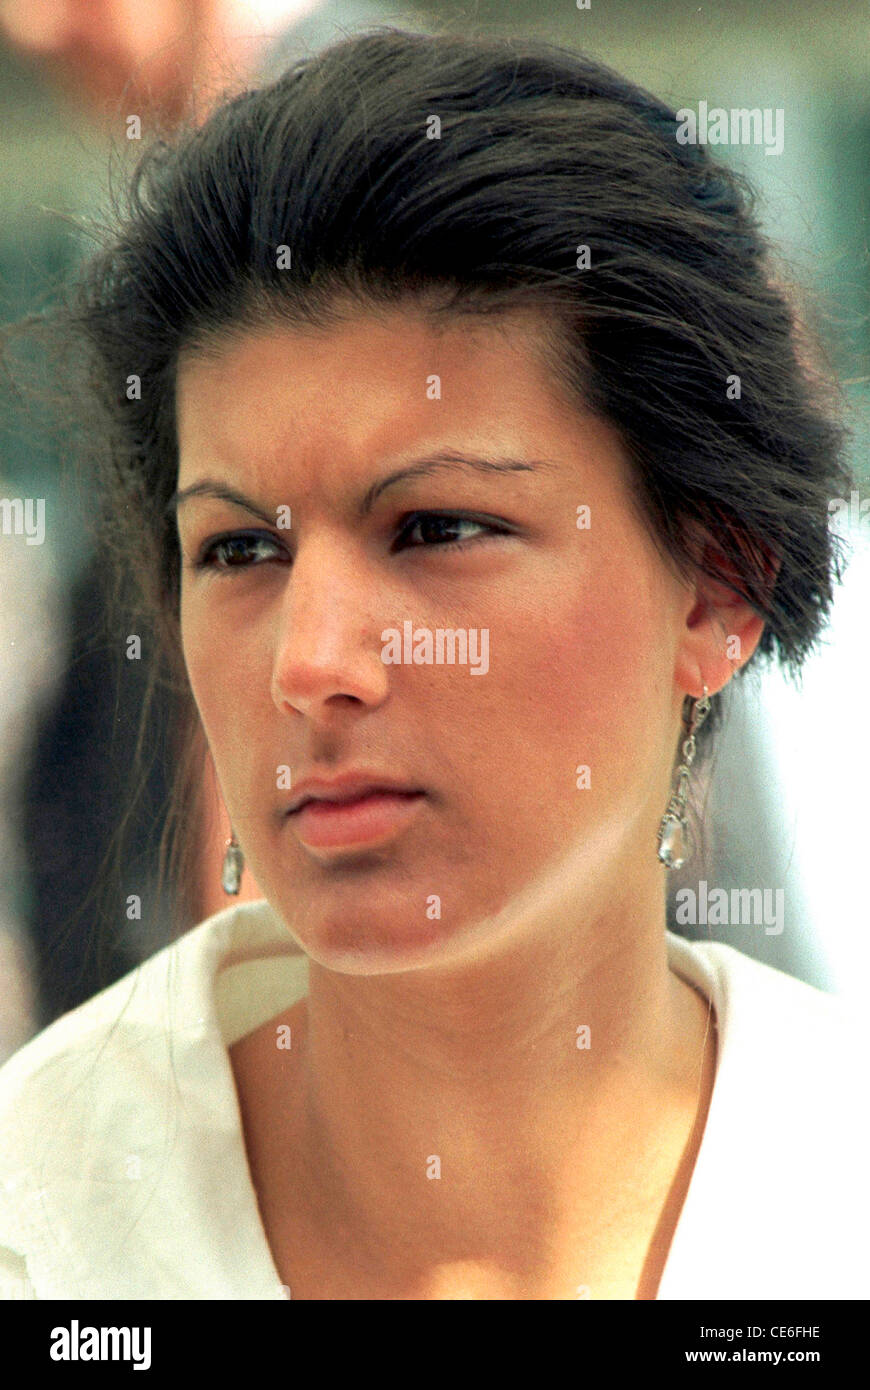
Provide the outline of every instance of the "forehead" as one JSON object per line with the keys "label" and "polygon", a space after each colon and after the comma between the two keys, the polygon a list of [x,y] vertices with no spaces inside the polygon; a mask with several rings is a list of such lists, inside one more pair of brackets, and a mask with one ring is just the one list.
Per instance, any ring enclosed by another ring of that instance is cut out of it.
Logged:
{"label": "forehead", "polygon": [[184,489],[206,473],[269,496],[286,489],[298,503],[319,494],[333,499],[364,486],[376,474],[442,448],[561,460],[546,485],[557,490],[576,481],[577,460],[587,460],[603,486],[605,473],[624,484],[629,466],[616,431],[561,393],[550,358],[555,342],[540,311],[528,310],[485,317],[464,315],[436,322],[417,307],[351,313],[327,329],[270,324],[229,333],[207,352],[192,350],[181,355],[177,377],[178,487]]}
{"label": "forehead", "polygon": [[436,358],[454,371],[475,374],[512,360],[516,369],[525,368],[548,375],[542,358],[552,324],[540,310],[523,309],[484,316],[470,312],[436,318],[414,301],[381,308],[335,307],[335,320],[318,327],[264,319],[262,326],[232,325],[211,339],[208,349],[182,349],[178,375],[179,398],[184,394],[186,383],[220,377],[242,379],[266,365],[275,365],[277,356],[294,362],[294,381],[303,386],[306,378],[345,367],[359,374],[383,375],[385,367],[398,379],[415,377],[421,367],[430,367]]}
{"label": "forehead", "polygon": [[199,450],[203,445],[236,451],[240,445],[281,458],[301,427],[312,443],[340,438],[350,453],[389,448],[394,434],[450,422],[461,427],[484,419],[495,425],[504,414],[538,418],[557,403],[548,399],[553,388],[544,359],[543,325],[537,317],[526,314],[484,321],[467,319],[435,324],[420,312],[398,309],[370,315],[359,314],[332,328],[314,329],[272,325],[229,335],[214,351],[182,353],[178,368],[176,400],[180,455]]}

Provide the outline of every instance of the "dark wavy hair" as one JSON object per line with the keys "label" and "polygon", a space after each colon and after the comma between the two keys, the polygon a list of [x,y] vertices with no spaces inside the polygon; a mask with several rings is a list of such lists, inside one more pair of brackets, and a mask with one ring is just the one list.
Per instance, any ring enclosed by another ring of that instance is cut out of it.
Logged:
{"label": "dark wavy hair", "polygon": [[[843,561],[829,527],[828,500],[850,489],[842,394],[816,331],[810,332],[760,230],[751,185],[702,146],[677,143],[675,111],[589,55],[537,40],[412,33],[384,24],[293,62],[277,80],[227,99],[202,122],[146,148],[91,257],[44,323],[69,352],[66,370],[84,449],[97,466],[110,551],[128,575],[160,641],[150,680],[173,692],[180,741],[177,793],[165,827],[171,872],[184,884],[188,849],[175,832],[195,822],[204,744],[179,653],[179,540],[167,503],[176,487],[175,375],[181,349],[207,351],[233,333],[272,322],[327,327],[348,312],[415,300],[435,321],[537,308],[547,320],[546,352],[555,388],[616,426],[632,461],[638,508],[663,555],[686,576],[699,568],[743,596],[766,621],[758,652],[797,672],[824,626]],[[718,722],[718,697],[698,741],[707,744]],[[291,269],[278,268],[278,247],[291,248]],[[732,374],[740,379],[739,396],[725,391]],[[589,247],[588,268],[578,268],[580,246]]]}

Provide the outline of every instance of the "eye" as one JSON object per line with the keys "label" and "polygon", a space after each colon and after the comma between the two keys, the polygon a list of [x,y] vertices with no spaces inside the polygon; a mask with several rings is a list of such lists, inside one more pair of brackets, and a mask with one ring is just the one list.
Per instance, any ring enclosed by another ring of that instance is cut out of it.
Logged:
{"label": "eye", "polygon": [[[408,548],[429,548],[433,545],[441,547],[448,546],[454,549],[460,549],[479,540],[485,539],[487,535],[506,534],[505,528],[478,519],[456,514],[431,511],[414,513],[409,517],[399,533],[397,540],[402,540],[419,530],[420,534],[429,536],[431,543],[423,540],[422,544],[413,544]],[[481,534],[460,539],[445,538],[444,533],[455,532],[463,527],[476,528]]]}
{"label": "eye", "polygon": [[[404,542],[417,531],[421,538],[417,543],[399,544],[396,548],[449,548],[458,550],[494,535],[510,533],[506,527],[489,521],[453,513],[430,511],[409,514],[398,533],[396,542]],[[208,539],[203,543],[191,564],[191,568],[225,574],[233,570],[248,569],[274,559],[289,561],[289,557],[281,544],[267,532],[234,532]],[[461,538],[455,535],[466,527],[477,533]]]}
{"label": "eye", "polygon": [[211,539],[204,543],[193,563],[194,569],[211,569],[225,572],[231,569],[249,568],[268,559],[273,559],[281,553],[282,548],[276,540],[266,533],[250,532],[237,532]]}

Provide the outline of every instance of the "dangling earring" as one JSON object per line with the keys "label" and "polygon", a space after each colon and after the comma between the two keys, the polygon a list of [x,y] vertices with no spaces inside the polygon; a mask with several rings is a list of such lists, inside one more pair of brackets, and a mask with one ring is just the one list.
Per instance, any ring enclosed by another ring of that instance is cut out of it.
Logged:
{"label": "dangling earring", "polygon": [[658,858],[668,869],[680,869],[688,856],[689,828],[685,812],[691,766],[696,753],[695,733],[706,717],[711,707],[707,686],[704,684],[702,698],[685,697],[689,707],[688,715],[684,716],[684,723],[689,735],[683,743],[683,760],[676,770],[677,782],[659,827],[658,838]]}
{"label": "dangling earring", "polygon": [[244,867],[244,855],[236,839],[235,832],[231,830],[231,837],[227,844],[223,862],[221,879],[223,890],[227,895],[237,895],[240,888],[242,874]]}

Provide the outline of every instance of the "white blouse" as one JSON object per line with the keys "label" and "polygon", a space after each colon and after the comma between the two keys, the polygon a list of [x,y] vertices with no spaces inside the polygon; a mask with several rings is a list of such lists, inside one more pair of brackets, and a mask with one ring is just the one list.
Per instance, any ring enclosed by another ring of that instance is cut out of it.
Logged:
{"label": "white blouse", "polygon": [[[265,902],[239,904],[216,914],[35,1036],[0,1068],[0,1297],[8,1299],[286,1299],[271,1255],[252,1184],[228,1047],[308,992],[308,959]],[[868,1045],[858,1017],[844,1002],[719,943],[691,943],[667,933],[669,967],[712,1000],[718,1024],[717,1072],[702,1143],[658,1291],[658,1299],[858,1299],[870,1297],[870,1120],[868,1116]]]}

